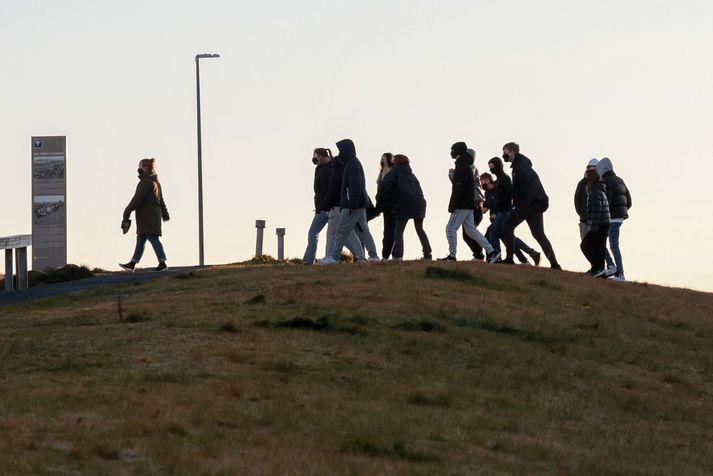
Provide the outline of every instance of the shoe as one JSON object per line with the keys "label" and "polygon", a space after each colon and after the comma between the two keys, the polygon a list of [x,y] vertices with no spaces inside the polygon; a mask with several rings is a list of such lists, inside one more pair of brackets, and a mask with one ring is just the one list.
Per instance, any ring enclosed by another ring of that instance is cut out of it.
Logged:
{"label": "shoe", "polygon": [[615,266],[610,266],[606,268],[605,273],[606,273],[606,277],[609,277],[613,275],[617,274],[617,267]]}
{"label": "shoe", "polygon": [[504,264],[513,265],[515,264],[513,260],[511,259],[505,259],[503,260],[494,261],[496,262],[493,264]]}
{"label": "shoe", "polygon": [[157,272],[168,271],[168,268],[165,262],[162,262],[152,271]]}
{"label": "shoe", "polygon": [[555,263],[550,266],[551,269],[556,270],[562,270],[562,268],[559,264]]}
{"label": "shoe", "polygon": [[541,258],[541,253],[539,252],[534,252],[531,256],[532,260],[533,258],[534,264],[535,266],[539,266],[539,265]]}
{"label": "shoe", "polygon": [[474,256],[473,260],[480,261],[482,261],[487,260],[487,256],[485,256],[482,254],[477,254],[479,255],[474,254],[473,256]]}
{"label": "shoe", "polygon": [[622,275],[616,274],[609,278],[611,281],[618,282],[625,282],[625,277]]}
{"label": "shoe", "polygon": [[449,255],[448,256],[443,258],[439,258],[436,260],[441,261],[457,261],[457,258],[453,256]]}
{"label": "shoe", "polygon": [[432,259],[432,255],[427,255],[420,259],[423,261],[431,261]]}
{"label": "shoe", "polygon": [[135,270],[135,263],[131,261],[130,262],[123,264],[119,263],[119,266],[123,269],[130,272],[134,272]]}
{"label": "shoe", "polygon": [[596,270],[592,270],[591,273],[593,277],[604,277],[604,278],[608,277],[606,269],[600,269]]}
{"label": "shoe", "polygon": [[494,263],[499,260],[500,256],[501,256],[501,252],[497,252],[493,251],[494,252],[489,253],[487,257],[488,264],[489,263]]}
{"label": "shoe", "polygon": [[338,261],[333,258],[334,257],[329,256],[324,258],[323,258],[318,261],[319,265],[329,265],[336,264]]}
{"label": "shoe", "polygon": [[521,265],[527,266],[530,266],[530,263],[528,261],[524,261],[519,263]]}
{"label": "shoe", "polygon": [[381,258],[377,257],[370,257],[366,260],[369,262],[378,262],[382,261]]}

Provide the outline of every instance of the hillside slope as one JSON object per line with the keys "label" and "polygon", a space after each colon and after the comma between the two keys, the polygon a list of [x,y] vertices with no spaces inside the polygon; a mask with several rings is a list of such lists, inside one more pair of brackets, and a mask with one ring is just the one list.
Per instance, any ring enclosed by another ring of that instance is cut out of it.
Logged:
{"label": "hillside slope", "polygon": [[613,283],[566,272],[482,264],[405,262],[398,264],[345,264],[328,267],[279,266],[227,267],[190,273],[145,284],[121,286],[0,310],[0,473],[137,474],[466,474],[485,472],[550,473],[670,473],[701,474],[713,472],[713,295],[635,283]]}

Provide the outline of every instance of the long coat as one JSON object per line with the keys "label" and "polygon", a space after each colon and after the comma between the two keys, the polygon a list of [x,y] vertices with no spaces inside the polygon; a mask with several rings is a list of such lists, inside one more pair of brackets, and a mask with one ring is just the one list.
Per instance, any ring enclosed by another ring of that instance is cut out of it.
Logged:
{"label": "long coat", "polygon": [[139,175],[139,183],[136,188],[135,194],[127,206],[124,211],[123,217],[124,221],[129,219],[132,211],[135,211],[136,227],[136,233],[138,234],[162,236],[162,221],[169,220],[169,215],[163,198],[160,184],[157,175],[149,173],[144,173]]}

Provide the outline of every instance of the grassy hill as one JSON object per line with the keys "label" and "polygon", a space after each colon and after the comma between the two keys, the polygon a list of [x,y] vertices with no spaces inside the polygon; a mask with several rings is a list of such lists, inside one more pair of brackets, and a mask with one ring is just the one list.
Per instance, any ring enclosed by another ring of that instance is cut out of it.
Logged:
{"label": "grassy hill", "polygon": [[713,295],[636,283],[613,283],[566,272],[482,264],[409,262],[397,264],[345,264],[328,267],[264,266],[216,268],[144,284],[108,289],[21,306],[0,308],[0,474],[343,474],[604,473],[711,474],[713,463]]}

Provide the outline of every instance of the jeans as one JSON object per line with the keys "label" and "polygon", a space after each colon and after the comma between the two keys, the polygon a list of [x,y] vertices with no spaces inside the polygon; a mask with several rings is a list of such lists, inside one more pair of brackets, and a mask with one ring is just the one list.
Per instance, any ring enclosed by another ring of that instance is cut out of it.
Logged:
{"label": "jeans", "polygon": [[[401,220],[397,219],[395,222],[395,232],[394,237],[393,258],[399,259],[403,258],[404,246],[404,240],[403,235],[409,219]],[[431,258],[432,254],[432,251],[429,240],[423,228],[423,218],[413,219],[415,228],[421,244],[424,258]]]}
{"label": "jeans", "polygon": [[506,261],[512,262],[515,245],[514,229],[525,220],[530,228],[532,236],[536,239],[548,260],[551,266],[558,266],[556,258],[550,242],[544,232],[544,225],[543,214],[547,207],[546,204],[537,202],[532,204],[517,205],[510,210],[503,224],[503,240],[506,246],[507,255]]}
{"label": "jeans", "polygon": [[457,246],[457,230],[462,225],[469,237],[473,239],[489,253],[493,252],[493,247],[483,235],[476,228],[474,222],[474,215],[472,209],[457,209],[451,214],[446,227],[446,235],[449,247],[449,255],[456,258]]}
{"label": "jeans", "polygon": [[390,212],[383,212],[383,221],[384,227],[382,243],[382,257],[384,260],[388,260],[392,253],[392,249],[394,248],[395,238],[395,224],[396,220],[394,214]]}
{"label": "jeans", "polygon": [[[332,256],[334,253],[334,242],[340,215],[340,207],[333,207],[329,213],[329,219],[327,227],[327,240],[326,244],[325,257]],[[357,261],[364,261],[364,252],[362,244],[354,231],[349,234],[345,245]],[[336,252],[338,257],[341,253],[341,248]]]}
{"label": "jeans", "polygon": [[616,274],[620,276],[624,276],[624,268],[619,244],[620,230],[622,222],[612,222],[609,227],[608,232],[609,246],[611,250],[611,254],[613,255],[613,263],[611,257],[605,247],[605,257],[608,265],[615,263],[617,270]]}
{"label": "jeans", "polygon": [[315,261],[318,243],[319,234],[328,223],[329,219],[329,214],[325,211],[320,211],[314,215],[308,234],[308,243],[304,254],[303,261],[304,264],[312,265]]}
{"label": "jeans", "polygon": [[602,225],[595,231],[588,231],[582,240],[580,247],[587,260],[590,262],[592,271],[599,271],[604,269],[607,236],[610,229],[609,225]]}
{"label": "jeans", "polygon": [[333,245],[332,258],[337,261],[339,260],[342,247],[344,246],[351,233],[356,232],[362,242],[368,251],[370,258],[379,258],[374,241],[368,227],[365,208],[357,209],[341,209]]}
{"label": "jeans", "polygon": [[[470,249],[472,253],[474,258],[481,260],[484,258],[482,250],[482,246],[475,240],[468,236],[467,232],[465,227],[463,227],[462,234],[464,240]],[[475,227],[479,226],[482,221],[483,215],[483,211],[479,208],[475,208],[473,212],[474,223]]]}
{"label": "jeans", "polygon": [[158,235],[153,235],[137,234],[135,252],[130,262],[137,263],[141,260],[145,248],[145,244],[147,240],[150,242],[160,264],[166,261],[166,256]]}
{"label": "jeans", "polygon": [[[486,237],[497,253],[501,253],[500,240],[503,239],[502,232],[503,224],[508,213],[507,211],[496,212],[496,218],[491,224],[486,232]],[[514,253],[520,263],[524,263],[528,261],[523,252],[533,257],[537,252],[517,237],[515,237],[514,249]]]}

